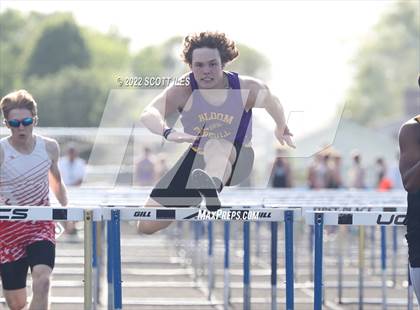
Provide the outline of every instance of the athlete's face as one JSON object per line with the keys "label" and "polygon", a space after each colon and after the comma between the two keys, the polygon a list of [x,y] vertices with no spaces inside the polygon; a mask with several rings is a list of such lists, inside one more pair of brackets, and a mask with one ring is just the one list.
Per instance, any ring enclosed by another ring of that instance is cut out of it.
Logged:
{"label": "athlete's face", "polygon": [[219,88],[223,88],[223,69],[220,54],[217,48],[209,48],[205,47],[194,49],[192,56],[192,60],[191,69],[197,82],[199,87],[205,89]]}
{"label": "athlete's face", "polygon": [[[33,117],[32,113],[27,109],[12,109],[9,113],[6,121],[6,125],[11,131],[13,137],[20,140],[24,140],[32,136],[33,127],[36,123],[37,119]],[[32,118],[32,123],[30,122]]]}

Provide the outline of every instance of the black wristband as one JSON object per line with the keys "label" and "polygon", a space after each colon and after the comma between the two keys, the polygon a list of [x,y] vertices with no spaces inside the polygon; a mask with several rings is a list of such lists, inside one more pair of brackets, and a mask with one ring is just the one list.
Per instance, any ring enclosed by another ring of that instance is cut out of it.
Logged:
{"label": "black wristband", "polygon": [[163,132],[163,136],[166,140],[168,138],[169,134],[175,131],[173,128],[168,128],[164,130]]}

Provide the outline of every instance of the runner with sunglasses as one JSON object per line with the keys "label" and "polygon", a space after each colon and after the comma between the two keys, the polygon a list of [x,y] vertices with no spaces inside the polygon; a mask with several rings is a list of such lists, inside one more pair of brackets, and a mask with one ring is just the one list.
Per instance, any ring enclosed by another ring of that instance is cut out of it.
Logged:
{"label": "runner with sunglasses", "polygon": [[[10,93],[1,99],[0,106],[4,119],[4,123],[11,132],[10,136],[0,139],[0,208],[5,205],[49,206],[49,188],[51,188],[61,205],[67,205],[67,194],[66,189],[62,182],[57,163],[59,156],[59,147],[55,140],[33,134],[34,127],[37,123],[37,105],[31,94],[24,90]],[[4,296],[10,309],[26,309],[26,279],[29,266],[31,270],[33,296],[29,309],[49,309],[49,292],[51,276],[55,260],[55,223],[48,221],[27,222],[21,221],[0,221],[0,273]]]}
{"label": "runner with sunglasses", "polygon": [[[191,70],[180,78],[177,83],[170,86],[154,99],[141,115],[141,122],[152,132],[171,142],[190,144],[186,152],[156,185],[145,204],[148,207],[183,207],[198,206],[204,198],[208,210],[215,211],[220,207],[218,193],[224,187],[239,184],[247,178],[252,170],[254,155],[251,143],[252,135],[252,108],[264,108],[276,123],[275,136],[281,144],[294,147],[289,130],[287,128],[283,108],[277,97],[272,94],[265,83],[257,79],[224,70],[226,64],[234,60],[239,54],[234,42],[223,33],[213,32],[203,32],[190,35],[184,39],[182,57]],[[138,231],[144,233],[153,233],[168,226],[170,222],[142,221],[138,223]],[[176,130],[168,124],[168,119],[178,114],[184,130]]]}

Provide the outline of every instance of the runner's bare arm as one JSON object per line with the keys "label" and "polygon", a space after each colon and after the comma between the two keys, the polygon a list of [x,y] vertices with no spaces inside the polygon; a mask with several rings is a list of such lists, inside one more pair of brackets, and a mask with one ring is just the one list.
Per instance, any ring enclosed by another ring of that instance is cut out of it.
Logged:
{"label": "runner's bare arm", "polygon": [[264,108],[269,114],[276,123],[275,136],[283,146],[285,142],[289,147],[296,148],[291,138],[292,134],[287,127],[286,120],[283,107],[279,99],[273,94],[271,92],[267,85],[261,81],[253,78],[247,77],[242,77],[241,84],[243,85],[243,89],[249,90],[249,93],[245,108],[247,109],[254,108]]}
{"label": "runner's bare arm", "polygon": [[[165,130],[170,127],[166,122],[167,117],[182,110],[191,96],[189,86],[183,85],[171,85],[155,98],[152,101],[144,110],[140,118],[141,122],[153,133],[162,136]],[[179,143],[188,142],[194,142],[197,137],[180,131],[175,131],[171,130],[166,136],[166,140]]]}
{"label": "runner's bare arm", "polygon": [[400,151],[400,170],[404,187],[408,192],[416,192],[420,190],[420,124],[412,122],[403,125],[400,131],[399,137]]}
{"label": "runner's bare arm", "polygon": [[59,154],[60,152],[58,143],[52,139],[46,139],[46,148],[49,156],[52,161],[49,173],[49,181],[51,189],[55,195],[57,199],[62,206],[66,206],[68,204],[67,191],[65,186],[62,181],[58,165]]}
{"label": "runner's bare arm", "polygon": [[179,85],[175,85],[173,84],[168,87],[156,97],[152,101],[149,105],[145,108],[140,117],[141,122],[153,133],[158,135],[162,135],[164,130],[169,127],[166,122],[167,117],[175,113],[184,106],[188,99],[190,95],[188,92],[187,86]]}

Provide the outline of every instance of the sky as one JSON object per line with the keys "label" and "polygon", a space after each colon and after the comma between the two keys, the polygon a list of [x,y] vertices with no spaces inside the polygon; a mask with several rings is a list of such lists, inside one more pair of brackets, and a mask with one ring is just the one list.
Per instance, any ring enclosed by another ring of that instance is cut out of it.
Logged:
{"label": "sky", "polygon": [[340,0],[336,1],[138,1],[10,1],[0,0],[0,12],[10,7],[26,12],[33,10],[46,13],[58,11],[71,11],[79,23],[105,32],[115,26],[123,36],[130,38],[132,52],[152,44],[158,44],[175,35],[184,36],[189,33],[205,30],[215,30],[222,31],[236,41],[249,45],[266,55],[272,65],[270,78],[266,81],[271,89],[281,100],[287,113],[302,110],[304,114],[294,113],[290,121],[298,123],[316,119],[310,126],[302,126],[302,131],[296,134],[303,135],[324,124],[336,115],[337,108],[344,103],[346,92],[351,85],[354,72],[350,64],[358,48],[372,33],[372,28],[378,21],[381,15],[396,2],[388,0],[376,1]]}

